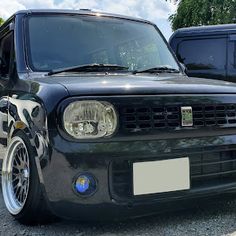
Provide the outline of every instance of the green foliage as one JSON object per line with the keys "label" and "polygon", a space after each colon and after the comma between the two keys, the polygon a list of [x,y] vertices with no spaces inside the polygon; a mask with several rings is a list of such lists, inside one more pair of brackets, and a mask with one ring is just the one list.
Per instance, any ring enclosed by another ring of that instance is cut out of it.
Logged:
{"label": "green foliage", "polygon": [[0,17],[0,27],[4,22],[3,18]]}
{"label": "green foliage", "polygon": [[236,23],[236,14],[235,16],[236,9],[236,0],[181,0],[178,5],[177,14],[171,15],[169,19],[172,25],[172,29],[175,30],[179,28],[186,27],[204,25],[224,24],[231,23]]}

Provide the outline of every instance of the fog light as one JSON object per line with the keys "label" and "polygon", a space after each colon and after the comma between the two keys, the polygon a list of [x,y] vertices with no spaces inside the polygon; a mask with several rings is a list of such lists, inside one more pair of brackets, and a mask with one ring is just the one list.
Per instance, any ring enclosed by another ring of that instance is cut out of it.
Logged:
{"label": "fog light", "polygon": [[96,181],[94,177],[89,174],[82,174],[78,176],[75,182],[75,186],[74,187],[77,193],[81,194],[79,195],[84,195],[84,196],[93,194],[96,190]]}

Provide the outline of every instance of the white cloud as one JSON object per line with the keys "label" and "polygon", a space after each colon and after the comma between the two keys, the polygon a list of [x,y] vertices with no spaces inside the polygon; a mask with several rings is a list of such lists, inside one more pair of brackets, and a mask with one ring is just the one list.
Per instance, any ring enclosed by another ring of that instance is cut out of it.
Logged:
{"label": "white cloud", "polygon": [[25,9],[25,6],[24,5],[19,2],[21,1],[15,0],[8,1],[2,0],[0,0],[0,16],[4,18],[5,19],[7,18],[11,15],[16,11],[20,10]]}
{"label": "white cloud", "polygon": [[55,6],[53,1],[51,0],[18,0],[21,4],[25,6],[26,9],[31,8],[54,8],[54,6]]}
{"label": "white cloud", "polygon": [[75,9],[86,8],[113,13],[122,14],[132,16],[139,17],[153,21],[158,24],[158,22],[163,20],[167,20],[168,16],[173,13],[176,9],[176,5],[173,4],[164,0],[102,0],[0,0],[0,16],[6,19],[15,12],[19,10],[28,9],[42,8],[47,9],[45,8]]}
{"label": "white cloud", "polygon": [[73,6],[77,9],[82,8],[86,8],[97,9],[103,11],[133,16],[145,18],[150,20],[161,19],[167,19],[170,14],[174,12],[176,5],[169,3],[164,0],[122,0],[110,1],[112,0],[89,0],[91,1],[83,0],[78,1],[74,0],[66,0],[62,3],[57,6],[64,8],[69,6],[67,5]]}
{"label": "white cloud", "polygon": [[153,20],[163,18],[167,18],[169,14],[173,12],[176,6],[164,0],[149,0],[145,1],[141,0],[118,0],[114,1],[108,0],[66,0],[58,2],[53,0],[14,0],[8,1],[4,0],[0,0],[0,13],[2,17],[6,18],[13,14],[16,11],[21,9],[38,8],[60,8],[73,9],[86,8],[97,9],[103,11],[141,17],[146,18]]}

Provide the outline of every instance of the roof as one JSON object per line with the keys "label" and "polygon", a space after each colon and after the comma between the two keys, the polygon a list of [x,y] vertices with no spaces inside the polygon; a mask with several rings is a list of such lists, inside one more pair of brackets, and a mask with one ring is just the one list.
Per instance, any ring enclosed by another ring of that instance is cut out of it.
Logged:
{"label": "roof", "polygon": [[147,23],[151,23],[152,22],[139,18],[122,15],[95,11],[88,9],[71,10],[67,9],[29,9],[27,10],[21,10],[16,12],[13,16],[15,15],[24,14],[30,14],[34,13],[39,14],[51,14],[49,13],[56,14],[69,14],[88,15],[97,15],[110,17],[114,17],[119,18],[132,20],[139,21]]}
{"label": "roof", "polygon": [[229,33],[233,32],[234,34],[236,31],[236,24],[224,24],[220,25],[216,25],[204,26],[191,27],[178,29],[172,36],[171,38],[174,37],[178,37],[194,35],[213,34],[224,34],[229,32]]}

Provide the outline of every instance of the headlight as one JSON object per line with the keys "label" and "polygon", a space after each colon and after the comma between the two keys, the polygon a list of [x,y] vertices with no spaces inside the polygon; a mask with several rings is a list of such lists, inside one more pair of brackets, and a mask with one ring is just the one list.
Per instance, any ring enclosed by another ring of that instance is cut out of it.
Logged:
{"label": "headlight", "polygon": [[63,119],[65,129],[69,134],[75,138],[80,139],[98,138],[106,136],[113,134],[117,126],[117,118],[116,113],[113,106],[109,102],[89,101],[77,101],[72,103],[65,109]]}

